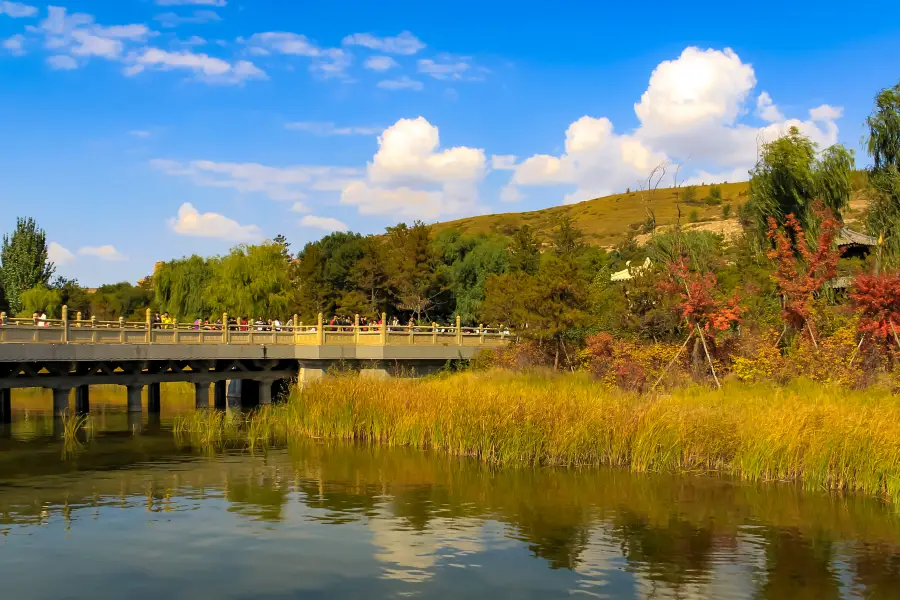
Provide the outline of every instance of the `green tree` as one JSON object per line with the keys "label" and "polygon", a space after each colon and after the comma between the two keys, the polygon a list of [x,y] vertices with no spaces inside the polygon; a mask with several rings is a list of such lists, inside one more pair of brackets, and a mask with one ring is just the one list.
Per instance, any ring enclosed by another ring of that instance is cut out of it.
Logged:
{"label": "green tree", "polygon": [[394,299],[396,308],[412,314],[417,321],[429,315],[429,311],[434,311],[441,295],[445,290],[442,263],[430,240],[430,228],[418,220],[411,228],[405,224],[387,228],[388,244],[391,250],[387,255],[386,268],[389,280],[390,293]]}
{"label": "green tree", "polygon": [[510,270],[521,271],[532,275],[536,273],[540,264],[540,244],[529,225],[522,225],[513,232],[509,248],[510,262]]}
{"label": "green tree", "polygon": [[208,293],[208,287],[219,259],[215,258],[205,259],[197,255],[162,263],[155,271],[153,277],[153,287],[157,304],[160,311],[169,313],[174,318],[189,320],[203,316],[209,316],[213,308]]}
{"label": "green tree", "polygon": [[150,306],[153,299],[153,294],[149,289],[136,286],[128,282],[119,283],[100,286],[94,294],[90,295],[90,311],[92,316],[104,321],[113,321],[122,317],[129,321],[136,321],[143,322],[146,317],[146,311]]}
{"label": "green tree", "polygon": [[867,150],[873,161],[868,176],[873,198],[869,210],[868,227],[871,234],[883,236],[884,242],[884,257],[891,266],[900,266],[900,82],[892,87],[881,90],[875,98],[875,107],[866,121],[869,131],[867,143]]}
{"label": "green tree", "polygon": [[467,245],[469,249],[460,257],[453,261],[448,270],[449,287],[455,301],[454,311],[467,324],[476,324],[485,293],[485,282],[493,275],[505,273],[510,269],[506,238],[482,235],[473,237]]}
{"label": "green tree", "polygon": [[576,227],[572,218],[568,215],[563,215],[559,219],[556,227],[551,234],[551,239],[555,252],[560,256],[570,258],[574,258],[585,249],[584,235],[583,231]]}
{"label": "green tree", "polygon": [[352,270],[351,277],[357,289],[366,296],[368,304],[364,314],[376,315],[386,309],[388,275],[386,270],[385,259],[387,249],[380,238],[373,236],[368,236],[362,239],[362,256],[356,263]]}
{"label": "green tree", "polygon": [[682,202],[689,204],[695,203],[697,200],[697,190],[696,186],[687,186],[682,189],[680,193]]}
{"label": "green tree", "polygon": [[67,306],[73,320],[79,311],[82,313],[82,319],[90,318],[91,300],[90,295],[85,287],[80,286],[77,279],[72,279],[61,276],[57,276],[49,287],[60,291],[61,299],[61,303]]}
{"label": "green tree", "polygon": [[11,236],[4,235],[0,252],[0,281],[12,314],[18,314],[22,309],[21,294],[39,285],[47,285],[55,270],[54,264],[48,260],[48,249],[45,233],[32,218],[18,218],[15,230]]}
{"label": "green tree", "polygon": [[236,316],[272,318],[279,317],[283,320],[287,318],[294,305],[294,291],[290,275],[289,260],[282,244],[271,242],[258,245],[241,245],[234,248],[228,254],[217,261],[208,285],[208,294],[212,301],[213,312],[198,316],[214,318],[224,311]]}
{"label": "green tree", "polygon": [[20,299],[22,307],[18,317],[29,317],[36,313],[46,313],[49,318],[61,318],[62,293],[57,289],[50,289],[43,285],[39,285],[20,293]]}
{"label": "green tree", "polygon": [[772,216],[780,226],[784,223],[786,215],[794,213],[805,230],[817,232],[817,222],[814,212],[814,204],[819,201],[839,218],[843,209],[848,205],[851,191],[850,178],[853,166],[853,157],[850,151],[839,145],[831,146],[817,158],[817,145],[800,133],[799,128],[791,127],[788,134],[763,145],[761,158],[751,173],[750,190],[750,199],[747,207],[757,239],[761,244],[768,229],[767,219]]}

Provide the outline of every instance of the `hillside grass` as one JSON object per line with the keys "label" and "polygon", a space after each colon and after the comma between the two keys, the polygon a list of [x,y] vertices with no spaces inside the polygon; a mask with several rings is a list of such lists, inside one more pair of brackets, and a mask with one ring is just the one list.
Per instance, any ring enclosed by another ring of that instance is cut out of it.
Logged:
{"label": "hillside grass", "polygon": [[638,472],[691,473],[722,473],[750,481],[793,481],[811,489],[863,493],[895,501],[900,500],[900,400],[886,391],[855,391],[797,380],[788,386],[729,384],[721,391],[695,387],[677,390],[670,395],[641,396],[610,390],[583,375],[527,375],[487,371],[421,379],[376,380],[333,376],[294,392],[287,403],[255,412],[245,419],[201,412],[179,420],[175,432],[193,445],[204,448],[241,444],[257,447],[305,438],[341,439],[374,444],[425,449],[471,458],[497,466],[618,467]]}
{"label": "hillside grass", "polygon": [[[547,243],[561,216],[567,215],[573,219],[574,225],[585,233],[585,240],[592,245],[611,247],[622,243],[631,232],[639,232],[647,217],[644,202],[640,191],[633,190],[626,193],[619,193],[574,204],[557,206],[534,211],[484,215],[436,224],[431,227],[435,233],[448,229],[457,229],[466,234],[498,233],[508,235],[521,225],[528,225],[542,242]],[[699,221],[722,221],[722,205],[708,205],[705,200],[710,194],[711,185],[695,186],[696,199],[693,203],[681,203],[681,225],[687,224],[692,211],[696,210]],[[677,221],[676,190],[684,194],[685,186],[677,190],[673,188],[660,188],[653,193],[649,202],[654,210],[658,227],[671,226]],[[723,204],[732,204],[730,219],[736,219],[738,207],[749,199],[749,181],[720,184]],[[860,171],[853,174],[854,193],[851,202],[851,210],[845,212],[845,221],[856,224],[862,216],[867,203],[861,190],[865,187],[865,173]]]}

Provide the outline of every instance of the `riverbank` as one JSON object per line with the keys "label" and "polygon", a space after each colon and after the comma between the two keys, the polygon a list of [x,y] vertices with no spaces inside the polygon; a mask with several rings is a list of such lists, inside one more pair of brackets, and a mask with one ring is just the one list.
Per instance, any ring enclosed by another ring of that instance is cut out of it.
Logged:
{"label": "riverbank", "polygon": [[240,444],[255,446],[284,443],[306,437],[348,440],[433,450],[505,466],[621,467],[640,472],[716,472],[751,481],[796,481],[811,489],[858,492],[900,501],[900,400],[886,391],[857,391],[799,380],[784,387],[730,383],[721,392],[698,387],[676,390],[671,395],[644,396],[612,391],[582,375],[545,376],[489,372],[420,379],[367,380],[348,377],[328,378],[293,393],[287,403],[252,413],[247,419],[208,411],[178,418],[175,433],[190,444],[208,448]]}

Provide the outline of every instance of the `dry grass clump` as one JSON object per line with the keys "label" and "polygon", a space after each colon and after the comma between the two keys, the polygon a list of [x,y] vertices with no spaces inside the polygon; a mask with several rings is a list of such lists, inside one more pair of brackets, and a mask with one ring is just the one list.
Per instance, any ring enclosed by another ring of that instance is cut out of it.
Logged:
{"label": "dry grass clump", "polygon": [[[801,481],[806,487],[823,490],[854,491],[900,500],[900,402],[888,392],[858,392],[801,380],[784,387],[730,383],[721,392],[693,386],[664,396],[643,396],[610,390],[584,376],[515,375],[496,371],[425,379],[370,380],[345,377],[328,378],[293,393],[288,403],[253,414],[231,434],[206,433],[206,440],[242,438],[253,445],[285,442],[300,437],[316,437],[436,450],[503,466],[619,466],[636,471],[725,473],[751,481]],[[212,430],[223,429],[228,425],[212,413],[198,413],[194,420],[209,419]]]}

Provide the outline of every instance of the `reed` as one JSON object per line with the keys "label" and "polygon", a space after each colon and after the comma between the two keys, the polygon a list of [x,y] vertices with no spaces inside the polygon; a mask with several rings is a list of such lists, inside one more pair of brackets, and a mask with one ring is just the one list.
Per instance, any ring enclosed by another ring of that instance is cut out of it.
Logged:
{"label": "reed", "polygon": [[379,381],[346,377],[328,378],[293,393],[288,403],[251,414],[230,433],[217,431],[223,418],[207,412],[191,418],[205,420],[213,430],[206,439],[249,444],[282,444],[305,436],[435,450],[496,465],[585,467],[606,465],[645,471],[676,473],[709,472],[728,474],[750,481],[794,481],[812,489],[860,492],[900,501],[900,401],[888,392],[860,392],[800,380],[783,387],[731,383],[718,391],[697,387],[678,390],[670,395],[642,396],[608,390],[582,375],[546,376],[492,372],[459,374],[434,378]]}

